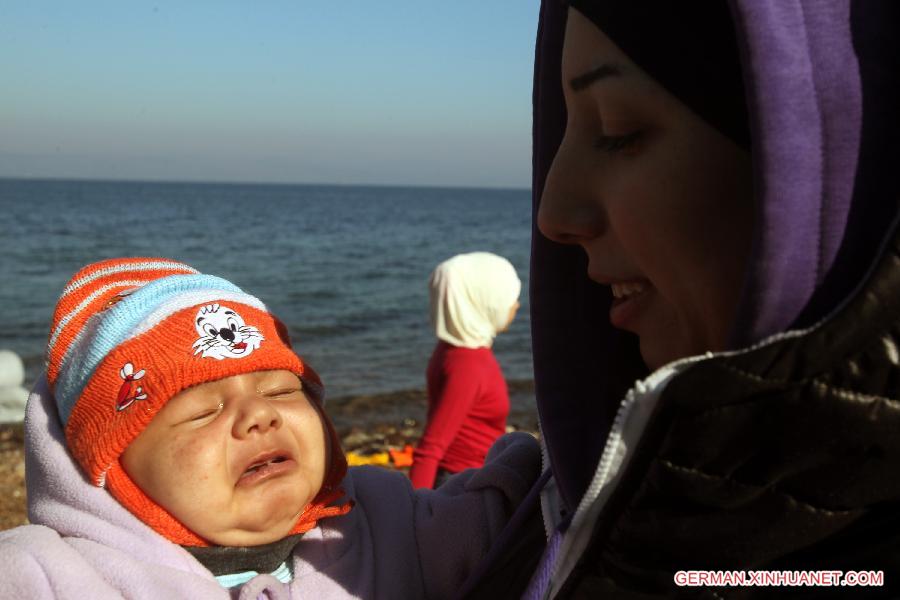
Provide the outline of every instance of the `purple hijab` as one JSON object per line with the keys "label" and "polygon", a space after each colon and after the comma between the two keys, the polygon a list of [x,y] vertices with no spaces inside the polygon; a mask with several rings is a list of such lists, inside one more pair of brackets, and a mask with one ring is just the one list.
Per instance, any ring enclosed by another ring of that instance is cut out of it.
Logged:
{"label": "purple hijab", "polygon": [[[891,171],[899,156],[900,125],[897,75],[900,71],[900,49],[895,37],[900,9],[888,0],[849,1],[785,0],[732,0],[730,7],[742,69],[754,169],[757,208],[754,247],[732,336],[735,350],[790,328],[807,326],[827,316],[860,285],[897,217],[900,188]],[[581,248],[552,243],[534,225],[533,230],[530,295],[536,393],[541,425],[552,468],[565,503],[573,511],[591,477],[621,396],[644,371],[635,338],[612,329],[608,322],[609,288],[592,283],[586,276],[586,259]],[[545,179],[564,132],[566,117],[560,80],[560,62],[567,7],[557,0],[543,0],[535,58],[534,95],[533,214],[535,222]]]}

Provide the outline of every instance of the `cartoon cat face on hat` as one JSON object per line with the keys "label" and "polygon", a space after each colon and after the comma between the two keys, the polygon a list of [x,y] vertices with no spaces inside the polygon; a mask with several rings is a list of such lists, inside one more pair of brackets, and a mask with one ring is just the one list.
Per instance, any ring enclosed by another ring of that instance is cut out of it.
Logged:
{"label": "cartoon cat face on hat", "polygon": [[217,304],[211,304],[202,307],[197,313],[195,320],[196,331],[200,337],[194,342],[195,354],[200,354],[202,358],[210,357],[220,360],[227,358],[240,358],[250,354],[259,347],[264,338],[257,327],[246,325],[241,315],[231,308]]}

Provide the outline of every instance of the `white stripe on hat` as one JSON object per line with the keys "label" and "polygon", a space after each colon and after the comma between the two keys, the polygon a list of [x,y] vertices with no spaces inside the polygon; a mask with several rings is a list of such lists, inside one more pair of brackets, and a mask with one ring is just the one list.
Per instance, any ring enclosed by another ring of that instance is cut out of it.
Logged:
{"label": "white stripe on hat", "polygon": [[60,299],[70,293],[99,278],[109,275],[120,273],[138,272],[165,269],[171,269],[191,274],[198,274],[199,272],[191,267],[182,263],[171,261],[148,261],[142,262],[122,263],[102,268],[95,271],[84,277],[71,282],[62,292]]}
{"label": "white stripe on hat", "polygon": [[68,323],[74,318],[99,296],[104,294],[110,290],[118,287],[131,288],[144,285],[149,282],[146,280],[125,280],[108,284],[97,289],[87,297],[76,307],[62,318],[50,337],[46,352],[48,359],[51,354],[59,336]]}
{"label": "white stripe on hat", "polygon": [[235,302],[253,307],[268,313],[266,306],[257,298],[248,294],[222,290],[208,289],[191,291],[171,298],[158,307],[136,326],[131,331],[126,339],[132,339],[150,330],[167,317],[183,309],[193,306],[212,303]]}

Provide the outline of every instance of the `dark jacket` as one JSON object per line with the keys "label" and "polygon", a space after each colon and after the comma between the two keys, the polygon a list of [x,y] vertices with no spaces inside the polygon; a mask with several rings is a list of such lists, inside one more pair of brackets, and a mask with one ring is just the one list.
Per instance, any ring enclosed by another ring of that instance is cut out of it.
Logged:
{"label": "dark jacket", "polygon": [[[766,598],[777,594],[816,597],[854,593],[854,597],[897,597],[900,592],[900,345],[900,236],[895,237],[868,283],[836,314],[811,330],[786,334],[755,349],[698,362],[671,380],[665,388],[629,462],[593,528],[592,539],[558,597],[626,597],[641,593],[721,598]],[[832,570],[883,571],[885,586],[859,588],[676,587],[673,574],[686,569],[721,570]]]}

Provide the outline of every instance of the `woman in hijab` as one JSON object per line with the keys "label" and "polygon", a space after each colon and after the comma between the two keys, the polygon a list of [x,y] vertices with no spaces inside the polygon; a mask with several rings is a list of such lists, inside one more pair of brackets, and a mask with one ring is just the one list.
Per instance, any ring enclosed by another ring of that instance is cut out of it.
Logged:
{"label": "woman in hijab", "polygon": [[438,265],[429,279],[431,319],[438,341],[427,367],[428,410],[427,423],[415,452],[410,477],[414,487],[437,487],[448,475],[467,469],[481,466],[490,447],[505,431],[509,402],[506,382],[491,349],[495,336],[509,327],[519,306],[521,283],[512,265],[504,258],[485,251],[456,255]]}
{"label": "woman in hijab", "polygon": [[[848,571],[872,571],[869,587],[853,588],[857,597],[896,597],[900,592],[900,439],[900,186],[895,172],[900,152],[900,5],[887,1],[744,0],[687,2],[544,0],[538,37],[534,100],[534,231],[531,271],[531,315],[537,400],[548,472],[534,491],[533,513],[524,508],[466,591],[474,597],[583,598],[710,597],[847,594]],[[783,576],[778,587],[754,587],[752,572],[807,573],[806,581],[840,570],[831,588],[803,587],[803,578]],[[734,587],[713,584],[712,576],[688,578],[688,570],[743,573]]]}

